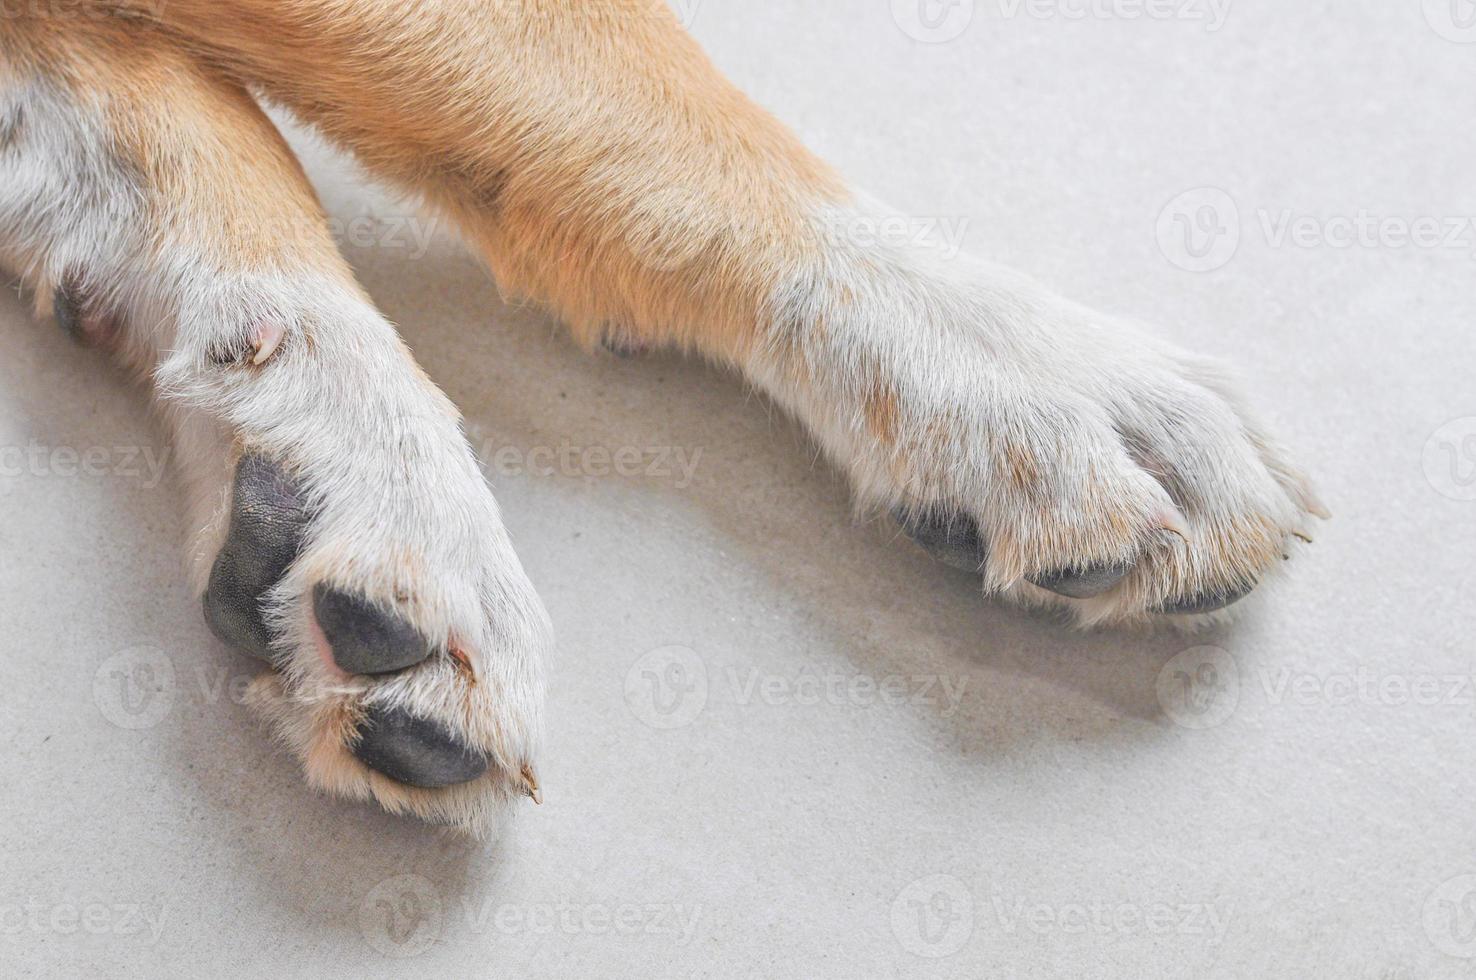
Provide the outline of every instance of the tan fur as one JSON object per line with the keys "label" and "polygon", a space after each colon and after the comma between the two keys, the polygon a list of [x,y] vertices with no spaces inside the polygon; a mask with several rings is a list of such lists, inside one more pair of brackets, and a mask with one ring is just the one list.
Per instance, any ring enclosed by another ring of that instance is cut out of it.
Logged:
{"label": "tan fur", "polygon": [[570,0],[243,0],[172,0],[159,8],[161,22],[211,59],[352,149],[377,175],[418,191],[454,218],[479,247],[504,290],[549,303],[590,347],[608,332],[646,346],[679,345],[725,361],[738,360],[753,342],[774,267],[817,249],[805,215],[817,202],[844,200],[841,182],[786,130],[721,77],[661,0],[603,0],[595,7]]}
{"label": "tan fur", "polygon": [[868,389],[865,396],[864,409],[869,428],[878,441],[885,446],[892,446],[896,441],[899,424],[900,407],[898,397],[882,379],[877,378]]}
{"label": "tan fur", "polygon": [[223,269],[288,268],[300,262],[337,273],[342,282],[353,278],[336,251],[322,209],[296,158],[247,91],[172,44],[149,25],[102,18],[12,19],[2,28],[10,37],[9,56],[29,60],[49,78],[67,85],[79,101],[98,103],[114,137],[113,150],[137,175],[137,186],[157,237],[181,235],[220,255]]}

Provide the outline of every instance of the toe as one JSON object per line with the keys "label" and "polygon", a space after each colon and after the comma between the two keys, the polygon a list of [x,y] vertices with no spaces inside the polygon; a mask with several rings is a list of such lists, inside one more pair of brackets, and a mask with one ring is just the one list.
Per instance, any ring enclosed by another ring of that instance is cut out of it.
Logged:
{"label": "toe", "polygon": [[203,603],[206,621],[218,638],[263,660],[272,661],[271,636],[264,617],[264,599],[300,554],[310,516],[302,491],[283,468],[262,456],[245,456],[238,465],[233,490],[233,509],[226,541],[214,564]]}
{"label": "toe", "polygon": [[321,584],[314,588],[314,612],[318,623],[331,649],[334,661],[340,669],[350,674],[385,674],[405,669],[425,660],[432,653],[431,645],[416,628],[395,614],[384,610],[362,597],[342,592]]}
{"label": "toe", "polygon": [[[988,547],[976,521],[966,515],[950,515],[933,513],[919,516],[895,515],[904,532],[938,560],[952,567],[972,572],[982,571],[988,559]],[[1093,565],[1035,576],[1029,580],[1039,587],[1068,598],[1085,599],[1100,595],[1110,590],[1130,574],[1135,567],[1132,563],[1116,562]]]}
{"label": "toe", "polygon": [[976,522],[966,515],[952,515],[940,513],[928,513],[919,515],[896,514],[895,518],[905,533],[940,561],[952,567],[973,572],[979,572],[986,563],[988,555],[987,548]]}
{"label": "toe", "polygon": [[441,788],[471,781],[482,775],[488,768],[488,758],[461,744],[451,733],[435,722],[409,714],[402,709],[376,706],[370,708],[352,751],[359,760],[369,767],[401,783],[422,788]]}
{"label": "toe", "polygon": [[1135,566],[1130,563],[1108,563],[1077,570],[1070,570],[1036,576],[1030,579],[1032,583],[1043,589],[1068,598],[1087,599],[1101,595],[1112,589],[1132,572]]}

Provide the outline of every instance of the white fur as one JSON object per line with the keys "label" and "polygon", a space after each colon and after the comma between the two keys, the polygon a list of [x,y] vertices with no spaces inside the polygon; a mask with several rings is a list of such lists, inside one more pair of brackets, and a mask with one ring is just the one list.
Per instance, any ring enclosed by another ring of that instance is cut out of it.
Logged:
{"label": "white fur", "polygon": [[[453,406],[420,372],[394,330],[338,269],[319,270],[294,262],[291,268],[241,270],[205,236],[174,237],[159,216],[161,207],[109,153],[104,119],[39,79],[18,85],[0,82],[0,121],[18,110],[22,124],[12,145],[0,154],[0,254],[36,294],[44,313],[58,284],[80,280],[91,301],[119,316],[122,356],[149,378],[174,434],[175,457],[191,499],[190,573],[201,594],[224,534],[233,466],[243,451],[257,451],[291,466],[318,511],[303,553],[275,593],[271,616],[287,639],[282,675],[256,684],[252,698],[322,789],[480,830],[508,800],[524,795],[520,772],[533,763],[540,735],[544,658],[552,643],[547,615],[519,563]],[[453,641],[470,656],[477,683],[469,687],[445,651],[393,677],[343,679],[327,669],[312,635],[308,597],[318,581],[364,595],[395,610],[444,647]],[[404,787],[359,765],[345,747],[353,724],[368,704],[395,704],[437,721],[494,760],[488,775],[470,784],[433,791]],[[264,364],[249,363],[252,329],[265,321],[284,327],[283,343]]]}
{"label": "white fur", "polygon": [[[1059,298],[1016,272],[926,246],[848,240],[833,229],[882,227],[889,212],[869,201],[855,211],[819,210],[812,221],[824,244],[818,260],[788,271],[774,289],[765,336],[744,367],[753,381],[805,421],[829,456],[850,474],[862,506],[909,513],[937,509],[966,513],[978,522],[989,545],[985,589],[1024,601],[1063,606],[1083,624],[1150,621],[1155,606],[1269,575],[1287,538],[1305,534],[1309,514],[1321,512],[1308,486],[1245,407],[1221,366],[1181,351],[1135,326]],[[1137,562],[1135,574],[1106,597],[1082,601],[1064,599],[1027,583],[1026,576],[1115,562]],[[895,400],[894,439],[880,438],[866,408],[879,392]],[[1265,526],[1278,554],[1236,540],[1244,525]],[[1024,461],[1024,481],[1011,472],[1012,461]]]}

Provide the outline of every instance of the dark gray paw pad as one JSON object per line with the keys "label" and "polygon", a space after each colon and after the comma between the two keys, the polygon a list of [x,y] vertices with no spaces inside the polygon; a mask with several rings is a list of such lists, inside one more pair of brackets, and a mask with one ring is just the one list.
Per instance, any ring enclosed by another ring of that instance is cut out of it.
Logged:
{"label": "dark gray paw pad", "polygon": [[315,616],[330,646],[335,664],[349,674],[385,674],[405,669],[426,660],[433,648],[416,628],[393,613],[384,610],[364,598],[339,591],[319,583],[313,594]]}
{"label": "dark gray paw pad", "polygon": [[75,340],[82,342],[87,340],[83,327],[83,311],[81,301],[73,287],[63,286],[55,291],[53,298],[53,308],[55,317],[59,325]]}
{"label": "dark gray paw pad", "polygon": [[648,345],[638,342],[615,338],[607,337],[602,340],[602,345],[607,352],[621,359],[633,359],[643,357],[649,354],[651,349]]}
{"label": "dark gray paw pad", "polygon": [[987,547],[974,520],[966,515],[943,515],[939,514],[909,515],[899,513],[894,516],[905,533],[940,561],[952,567],[979,573],[987,562]]}
{"label": "dark gray paw pad", "polygon": [[1238,602],[1250,594],[1255,588],[1254,583],[1241,587],[1208,593],[1186,599],[1182,601],[1162,606],[1153,611],[1163,615],[1194,615],[1214,612],[1228,607]]}
{"label": "dark gray paw pad", "polygon": [[88,300],[81,286],[69,279],[53,293],[53,313],[58,323],[75,341],[88,346],[107,346],[114,340],[118,327],[118,319],[102,314]]}
{"label": "dark gray paw pad", "polygon": [[235,476],[232,513],[227,539],[214,564],[204,599],[204,615],[211,630],[223,641],[268,662],[272,661],[271,636],[264,619],[262,605],[267,592],[279,582],[299,555],[311,516],[301,489],[281,466],[261,456],[251,455],[240,460]]}
{"label": "dark gray paw pad", "polygon": [[1032,583],[1043,589],[1068,598],[1087,599],[1102,595],[1117,585],[1132,571],[1134,566],[1130,562],[1092,566],[1084,569],[1041,575],[1029,579]]}
{"label": "dark gray paw pad", "polygon": [[401,783],[422,788],[441,788],[467,782],[480,777],[488,768],[488,758],[459,743],[453,735],[435,722],[412,715],[402,709],[375,706],[370,708],[352,750],[354,755],[367,766]]}

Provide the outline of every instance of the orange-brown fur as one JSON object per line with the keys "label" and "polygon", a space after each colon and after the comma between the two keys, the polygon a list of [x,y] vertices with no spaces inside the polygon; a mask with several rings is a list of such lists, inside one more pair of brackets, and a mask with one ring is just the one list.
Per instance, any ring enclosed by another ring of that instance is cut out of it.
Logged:
{"label": "orange-brown fur", "polygon": [[[67,89],[80,104],[95,106],[107,123],[109,150],[136,177],[132,188],[147,217],[141,225],[152,232],[154,248],[165,248],[164,242],[191,241],[202,255],[215,257],[222,272],[309,267],[349,285],[353,275],[338,253],[318,199],[291,150],[248,92],[208,64],[189,55],[160,31],[145,24],[111,17],[45,19],[20,17],[0,23],[0,56],[5,76],[36,72]],[[36,299],[46,313],[55,284],[37,284]]]}
{"label": "orange-brown fur", "polygon": [[[723,78],[659,0],[602,0],[596,8],[571,0],[466,0],[407,3],[402,0],[172,0],[158,9],[159,23],[203,57],[287,107],[357,154],[374,174],[419,192],[454,218],[483,253],[503,289],[549,303],[592,346],[607,332],[646,346],[677,345],[723,360],[737,359],[752,344],[773,265],[815,248],[805,211],[819,201],[844,199],[841,182],[781,126]],[[152,14],[152,3],[135,0],[134,11]]]}

